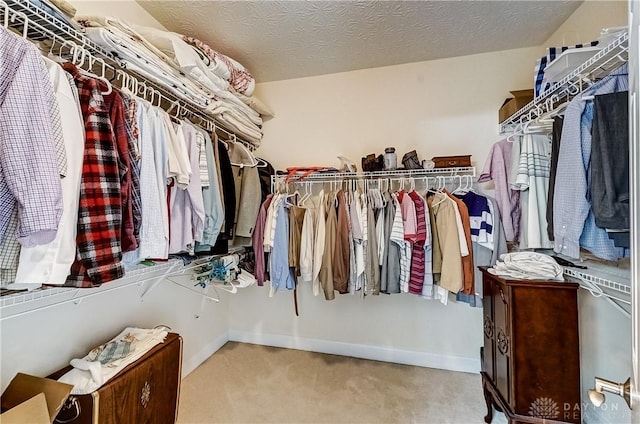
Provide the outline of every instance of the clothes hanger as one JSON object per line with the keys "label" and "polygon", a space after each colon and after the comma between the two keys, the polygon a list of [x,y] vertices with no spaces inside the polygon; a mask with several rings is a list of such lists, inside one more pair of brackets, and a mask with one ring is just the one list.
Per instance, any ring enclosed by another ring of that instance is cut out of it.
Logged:
{"label": "clothes hanger", "polygon": [[[79,47],[74,50],[72,61],[78,67],[78,71],[83,75],[87,77],[96,79],[105,84],[107,88],[106,91],[102,91],[101,94],[105,96],[112,94],[112,85],[105,77],[105,72],[106,64],[103,59],[95,57],[84,49]],[[89,70],[93,68],[95,62],[102,62],[102,77],[82,68],[85,64],[85,58],[86,58]]]}
{"label": "clothes hanger", "polygon": [[257,157],[254,156],[254,158],[257,162],[257,165],[256,163],[255,167],[260,168],[264,168],[268,167],[268,164],[264,159]]}
{"label": "clothes hanger", "polygon": [[[231,143],[233,144],[234,148],[238,148],[242,150],[245,157],[249,158],[249,163],[239,163],[231,162],[232,165],[240,167],[255,167],[258,165],[258,161],[250,150],[242,143],[237,141],[235,134],[231,134],[232,139]],[[265,165],[266,167],[266,162]]]}

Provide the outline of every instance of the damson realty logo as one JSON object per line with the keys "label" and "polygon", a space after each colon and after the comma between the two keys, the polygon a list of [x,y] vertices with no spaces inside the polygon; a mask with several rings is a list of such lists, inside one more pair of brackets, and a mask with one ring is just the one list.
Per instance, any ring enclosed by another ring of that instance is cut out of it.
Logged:
{"label": "damson realty logo", "polygon": [[537,418],[548,419],[561,419],[567,421],[571,421],[580,420],[581,412],[581,408],[580,404],[566,403],[562,404],[562,411],[559,404],[552,399],[547,397],[541,397],[532,402],[529,408],[529,415]]}
{"label": "damson realty logo", "polygon": [[538,418],[549,419],[553,419],[557,418],[560,414],[560,409],[557,403],[553,399],[544,397],[542,398],[538,398],[532,402],[529,408],[529,415]]}

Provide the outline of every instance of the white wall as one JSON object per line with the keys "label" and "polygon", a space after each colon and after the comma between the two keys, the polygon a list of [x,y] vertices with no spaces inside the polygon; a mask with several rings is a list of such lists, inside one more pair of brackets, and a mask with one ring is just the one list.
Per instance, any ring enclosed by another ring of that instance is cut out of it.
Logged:
{"label": "white wall", "polygon": [[[336,156],[343,155],[360,164],[360,157],[372,152],[381,153],[385,147],[394,146],[400,159],[405,152],[416,149],[421,159],[444,155],[471,154],[474,164],[481,171],[490,147],[497,139],[497,111],[511,90],[532,87],[532,70],[539,48],[528,48],[440,60],[415,63],[306,78],[257,84],[257,95],[276,111],[276,118],[265,123],[265,137],[258,153],[281,169],[290,166],[321,165],[338,166]],[[276,299],[267,299],[267,290],[256,288],[244,292],[234,299],[230,313],[230,337],[242,340],[258,339],[268,344],[310,346],[321,350],[377,358],[386,354],[395,355],[401,362],[479,372],[479,349],[482,343],[482,310],[453,302],[448,306],[407,295],[384,295],[363,300],[342,294],[333,302],[311,296],[309,286],[304,286],[300,294],[301,318],[294,317],[291,296],[285,293],[277,295]],[[354,344],[344,346],[333,342]]]}
{"label": "white wall", "polygon": [[276,111],[277,116],[264,124],[264,137],[259,153],[272,162],[277,169],[292,166],[319,165],[338,166],[337,155],[344,155],[360,165],[360,158],[369,153],[381,153],[385,147],[395,146],[400,160],[404,152],[416,149],[421,159],[442,155],[471,154],[476,165],[483,167],[489,146],[497,140],[497,111],[511,90],[529,88],[533,83],[532,69],[539,48],[529,48],[440,60],[414,63],[312,77],[258,84],[255,93]]}
{"label": "white wall", "polygon": [[571,45],[582,43],[586,43],[597,39],[600,33],[603,28],[610,28],[627,25],[627,1],[595,0],[586,0],[546,41],[542,47],[554,46]]}
{"label": "white wall", "polygon": [[605,404],[599,408],[594,407],[588,399],[588,390],[594,389],[594,378],[598,377],[617,382],[623,382],[631,376],[632,369],[631,360],[631,320],[618,309],[603,298],[595,298],[586,291],[582,290],[579,297],[581,361],[582,397],[583,401],[583,423],[588,424],[612,424],[631,423],[630,411],[624,400],[618,396],[607,393]]}
{"label": "white wall", "polygon": [[121,19],[130,23],[162,29],[167,29],[145,10],[134,0],[112,0],[108,1],[82,0],[68,0],[77,10],[76,16],[109,16]]}
{"label": "white wall", "polygon": [[[41,307],[36,310],[23,314],[14,314],[17,307],[4,308],[0,320],[1,369],[2,391],[17,372],[23,372],[41,376],[45,376],[67,365],[70,359],[84,356],[92,348],[110,339],[129,326],[147,328],[165,324],[183,336],[183,376],[189,373],[227,341],[227,320],[229,301],[225,296],[217,304],[166,280],[155,286],[153,277],[162,273],[152,272],[143,276],[138,275],[109,283],[98,289],[82,289],[82,295],[101,290],[105,292],[58,304],[54,302],[71,297],[63,295],[29,303]],[[190,286],[187,275],[174,279]]]}

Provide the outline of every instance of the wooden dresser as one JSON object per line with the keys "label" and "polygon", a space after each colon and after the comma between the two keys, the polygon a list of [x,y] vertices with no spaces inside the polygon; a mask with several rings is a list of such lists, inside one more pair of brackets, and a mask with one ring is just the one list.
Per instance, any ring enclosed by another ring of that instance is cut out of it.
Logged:
{"label": "wooden dresser", "polygon": [[578,284],[567,282],[531,280],[511,280],[491,275],[485,267],[480,267],[483,274],[484,346],[481,351],[483,389],[488,411],[485,422],[490,423],[492,419],[492,406],[505,413],[510,423],[557,423],[562,422],[581,423],[579,344],[577,300]]}
{"label": "wooden dresser", "polygon": [[[172,424],[176,422],[181,375],[182,338],[174,333],[169,333],[164,342],[154,347],[141,358],[124,369],[96,391],[88,395],[71,396],[70,408],[63,408],[56,418],[56,423],[89,424]],[[70,370],[70,366],[53,374],[49,378],[57,379]],[[79,405],[79,409],[75,406],[74,401]]]}

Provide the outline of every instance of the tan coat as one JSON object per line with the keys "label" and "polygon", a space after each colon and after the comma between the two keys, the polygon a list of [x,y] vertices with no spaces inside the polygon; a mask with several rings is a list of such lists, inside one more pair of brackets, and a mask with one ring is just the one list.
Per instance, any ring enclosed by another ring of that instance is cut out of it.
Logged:
{"label": "tan coat", "polygon": [[434,278],[438,283],[438,276],[440,286],[453,293],[458,293],[463,286],[463,276],[460,245],[453,201],[446,194],[438,193],[427,199],[430,215],[433,215],[431,220],[432,224],[433,244],[433,268]]}

